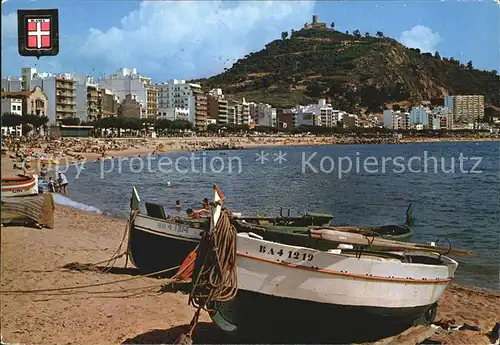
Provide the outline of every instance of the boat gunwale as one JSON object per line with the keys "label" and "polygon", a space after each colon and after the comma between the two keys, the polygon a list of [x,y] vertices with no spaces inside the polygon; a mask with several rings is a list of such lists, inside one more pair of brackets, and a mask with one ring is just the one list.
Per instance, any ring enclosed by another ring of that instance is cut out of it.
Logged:
{"label": "boat gunwale", "polygon": [[[402,283],[423,284],[446,284],[453,280],[453,277],[443,278],[425,279],[421,278],[419,279],[405,278],[389,277],[375,276],[371,276],[353,273],[335,271],[331,270],[316,268],[311,267],[297,264],[289,263],[284,261],[275,261],[270,259],[258,257],[256,256],[240,252],[237,252],[237,256],[245,257],[246,258],[282,266],[304,270],[309,271],[322,273],[330,275],[342,276],[366,280],[386,281]],[[416,263],[411,265],[417,265]]]}

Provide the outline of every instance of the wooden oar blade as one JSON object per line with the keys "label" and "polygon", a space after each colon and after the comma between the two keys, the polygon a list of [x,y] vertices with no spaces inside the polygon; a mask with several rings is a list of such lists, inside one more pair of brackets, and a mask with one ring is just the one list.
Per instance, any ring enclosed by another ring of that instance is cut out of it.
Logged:
{"label": "wooden oar blade", "polygon": [[374,236],[367,236],[353,232],[313,227],[309,227],[309,232],[312,238],[324,240],[339,243],[352,244],[352,245],[376,247],[378,250],[397,251],[420,251],[433,252],[441,254],[448,254],[459,257],[478,257],[480,256],[465,249],[444,247],[440,246],[434,246],[405,242],[384,239]]}

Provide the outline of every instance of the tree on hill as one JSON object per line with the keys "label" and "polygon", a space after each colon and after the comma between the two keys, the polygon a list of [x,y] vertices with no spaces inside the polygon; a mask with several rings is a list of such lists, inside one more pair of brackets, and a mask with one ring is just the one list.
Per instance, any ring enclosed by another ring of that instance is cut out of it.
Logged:
{"label": "tree on hill", "polygon": [[345,35],[347,35],[351,34],[350,33],[347,29],[345,33],[347,34]]}
{"label": "tree on hill", "polygon": [[436,51],[434,55],[435,58],[439,60],[441,60],[441,55],[440,57],[439,51]]}
{"label": "tree on hill", "polygon": [[333,30],[335,27],[335,23],[333,22],[332,21],[331,25],[330,25]]}
{"label": "tree on hill", "polygon": [[282,40],[285,40],[288,36],[288,32],[286,31],[284,32],[282,32],[281,36]]}
{"label": "tree on hill", "polygon": [[467,64],[467,68],[470,70],[474,69],[473,68],[473,65],[471,59]]}
{"label": "tree on hill", "polygon": [[383,32],[379,31],[377,31],[376,36],[380,38],[383,38],[384,36]]}
{"label": "tree on hill", "polygon": [[365,37],[370,37],[370,33],[368,32],[366,32],[365,35]]}
{"label": "tree on hill", "polygon": [[361,36],[360,32],[357,28],[354,32],[353,30],[353,34],[356,38],[360,38]]}

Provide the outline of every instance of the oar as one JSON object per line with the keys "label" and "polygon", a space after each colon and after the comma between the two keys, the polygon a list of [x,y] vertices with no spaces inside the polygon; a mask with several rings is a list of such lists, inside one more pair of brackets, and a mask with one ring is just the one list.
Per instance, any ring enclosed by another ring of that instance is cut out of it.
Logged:
{"label": "oar", "polygon": [[382,239],[378,237],[372,237],[354,233],[329,229],[314,227],[309,227],[309,233],[312,238],[325,240],[337,243],[342,243],[365,246],[377,247],[378,250],[397,251],[420,251],[431,252],[448,255],[448,254],[460,257],[478,257],[480,256],[469,251],[469,250],[457,248],[448,248],[440,246],[433,246],[413,243]]}

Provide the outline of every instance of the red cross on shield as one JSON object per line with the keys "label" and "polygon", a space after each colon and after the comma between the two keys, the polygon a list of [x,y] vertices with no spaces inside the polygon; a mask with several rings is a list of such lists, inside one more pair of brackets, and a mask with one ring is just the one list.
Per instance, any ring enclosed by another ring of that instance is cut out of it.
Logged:
{"label": "red cross on shield", "polygon": [[58,19],[58,9],[44,9],[42,10],[18,10],[18,46],[19,54],[23,56],[53,56],[58,54],[59,48]]}

